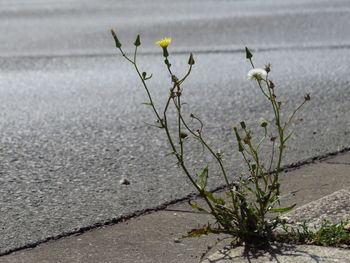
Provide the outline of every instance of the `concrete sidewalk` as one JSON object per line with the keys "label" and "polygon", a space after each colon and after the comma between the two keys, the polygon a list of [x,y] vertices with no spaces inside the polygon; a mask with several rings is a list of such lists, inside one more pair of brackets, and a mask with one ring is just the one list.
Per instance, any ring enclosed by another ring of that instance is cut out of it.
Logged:
{"label": "concrete sidewalk", "polygon": [[[34,248],[21,250],[5,256],[0,257],[0,263],[115,263],[162,263],[183,262],[187,263],[198,262],[201,253],[205,251],[208,245],[215,243],[217,237],[213,236],[180,240],[182,234],[209,221],[210,217],[193,211],[185,201],[169,206],[163,210],[136,217],[119,224],[99,228],[77,235],[67,237],[41,244]],[[300,219],[304,216],[309,219],[321,217],[329,212],[333,220],[349,216],[350,206],[346,188],[350,186],[350,151],[284,172],[281,178],[282,193],[298,191],[296,195],[287,197],[283,204],[297,203],[299,207],[291,213]],[[221,253],[213,253],[211,262],[345,262],[350,258],[350,250],[307,246],[286,246],[281,256],[277,255],[275,259],[271,258],[271,254],[257,259],[238,258],[231,253],[242,253],[242,248],[237,252],[226,250],[224,258]],[[327,255],[322,258],[322,253]],[[331,198],[319,200],[323,198]]]}
{"label": "concrete sidewalk", "polygon": [[[211,263],[209,262],[224,263],[232,262],[239,263],[244,263],[281,262],[285,263],[290,262],[307,263],[311,262],[324,263],[340,262],[345,263],[349,262],[350,252],[349,248],[344,249],[316,246],[283,244],[275,243],[268,250],[263,252],[258,250],[245,248],[241,246],[235,248],[227,247],[213,254],[206,260],[202,263]],[[328,220],[334,223],[338,223],[342,220],[350,220],[350,207],[349,203],[350,197],[350,187],[338,191],[302,206],[284,215],[289,218],[289,221],[301,223],[306,220],[311,230],[316,226],[320,226],[323,220]],[[294,227],[299,226],[294,223]]]}

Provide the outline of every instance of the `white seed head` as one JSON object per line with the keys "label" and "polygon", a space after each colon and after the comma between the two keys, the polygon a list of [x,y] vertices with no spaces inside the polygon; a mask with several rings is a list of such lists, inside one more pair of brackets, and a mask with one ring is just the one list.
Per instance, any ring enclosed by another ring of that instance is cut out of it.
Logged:
{"label": "white seed head", "polygon": [[251,69],[248,73],[247,76],[249,80],[256,79],[258,80],[265,79],[267,75],[267,73],[264,69],[256,68],[255,69]]}

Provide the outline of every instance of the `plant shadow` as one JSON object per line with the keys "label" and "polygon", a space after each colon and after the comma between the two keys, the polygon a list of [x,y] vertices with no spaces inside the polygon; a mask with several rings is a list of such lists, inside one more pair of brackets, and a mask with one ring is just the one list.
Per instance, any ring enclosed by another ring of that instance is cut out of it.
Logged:
{"label": "plant shadow", "polygon": [[289,257],[288,262],[301,262],[298,260],[302,260],[302,262],[313,262],[317,263],[321,262],[321,258],[317,255],[312,254],[309,252],[303,250],[299,247],[295,245],[278,243],[274,243],[269,245],[265,248],[261,249],[246,246],[232,245],[221,250],[213,256],[207,258],[204,262],[208,263],[241,262],[247,263],[262,262],[281,263],[286,262],[283,258]]}

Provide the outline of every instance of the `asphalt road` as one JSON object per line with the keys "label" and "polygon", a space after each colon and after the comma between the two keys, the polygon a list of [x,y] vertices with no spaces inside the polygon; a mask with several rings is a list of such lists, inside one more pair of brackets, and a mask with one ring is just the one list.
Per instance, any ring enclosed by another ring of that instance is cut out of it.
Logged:
{"label": "asphalt road", "polygon": [[[169,151],[161,131],[145,124],[154,120],[148,107],[140,104],[146,101],[146,96],[131,66],[117,54],[108,31],[111,27],[116,28],[126,50],[130,52],[136,33],[142,33],[142,44],[139,59],[140,67],[155,75],[149,82],[158,108],[162,106],[168,91],[170,81],[163,64],[160,48],[153,43],[164,36],[174,37],[169,49],[174,70],[179,76],[186,71],[188,52],[194,52],[196,61],[193,73],[184,87],[184,101],[188,103],[186,110],[200,116],[206,124],[205,135],[215,148],[225,152],[225,161],[233,179],[241,170],[241,164],[230,127],[243,119],[253,126],[259,117],[269,117],[268,106],[252,83],[246,80],[246,73],[250,69],[242,51],[246,45],[255,50],[255,63],[261,67],[267,62],[272,62],[272,76],[285,106],[286,113],[303,100],[304,93],[311,92],[312,100],[298,116],[299,121],[293,126],[294,136],[289,144],[285,165],[349,147],[350,141],[350,67],[350,2],[346,0],[318,1],[308,0],[286,1],[230,1],[226,0],[176,1],[98,1],[67,1],[13,0],[0,3],[0,188],[0,253],[97,224],[109,221],[183,197],[193,191],[171,157],[164,157]],[[188,145],[197,152],[189,155],[195,168],[202,167],[206,159],[199,147]],[[224,183],[215,172],[215,166],[211,166],[212,188]],[[131,185],[119,185],[120,178],[127,178]]]}

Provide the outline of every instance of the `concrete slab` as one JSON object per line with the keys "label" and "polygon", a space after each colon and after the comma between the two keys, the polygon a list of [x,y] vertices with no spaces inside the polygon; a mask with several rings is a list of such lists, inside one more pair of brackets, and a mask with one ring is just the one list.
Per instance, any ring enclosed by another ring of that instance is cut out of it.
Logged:
{"label": "concrete slab", "polygon": [[346,220],[350,221],[350,187],[348,187],[332,194],[324,197],[318,200],[311,202],[288,213],[285,215],[294,221],[299,222],[309,222],[310,225],[319,226],[324,220],[328,220],[334,223],[338,223],[342,220]]}
{"label": "concrete slab", "polygon": [[301,246],[274,244],[270,250],[265,252],[259,251],[253,249],[249,250],[243,247],[238,247],[234,249],[230,249],[228,248],[214,254],[202,263],[226,263],[230,262],[239,263],[264,263],[268,262],[273,263],[273,262],[284,263],[349,263],[350,250],[332,248],[315,246],[311,246],[303,245]]}
{"label": "concrete slab", "polygon": [[[350,185],[350,166],[341,164],[331,164],[327,162],[331,162],[339,156],[335,157],[330,159],[326,162],[317,162],[313,164],[302,166],[290,172],[282,174],[280,179],[281,185],[282,196],[294,191],[296,192],[294,196],[288,196],[282,200],[282,205],[290,205],[296,203],[299,207],[312,201],[317,200],[325,196],[342,189]],[[350,158],[350,153],[343,154],[343,158]]]}
{"label": "concrete slab", "polygon": [[[323,161],[329,164],[339,164],[350,165],[350,154],[346,153],[342,154],[340,154],[335,157],[331,158],[328,158]],[[350,173],[349,171],[349,175],[350,177]],[[349,169],[350,171],[350,168]]]}

